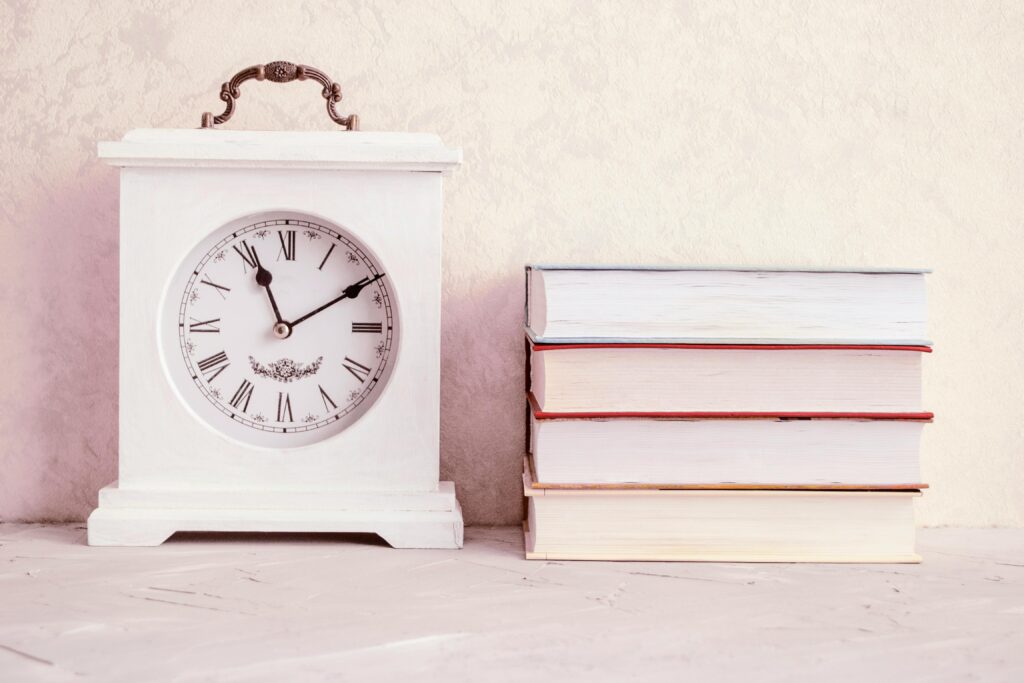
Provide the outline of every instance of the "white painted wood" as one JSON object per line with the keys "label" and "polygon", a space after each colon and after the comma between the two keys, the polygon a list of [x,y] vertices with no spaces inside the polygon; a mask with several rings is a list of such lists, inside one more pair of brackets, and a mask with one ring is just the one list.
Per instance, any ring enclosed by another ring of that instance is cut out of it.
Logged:
{"label": "white painted wood", "polygon": [[[125,488],[160,489],[336,490],[343,491],[379,490],[425,491],[437,489],[439,438],[440,234],[440,176],[436,174],[261,170],[125,168],[122,181],[120,387],[120,485]],[[330,220],[358,234],[382,260],[396,292],[403,328],[394,370],[382,396],[358,423],[334,438],[296,450],[255,449],[224,438],[192,415],[168,382],[155,335],[166,282],[180,260],[206,232],[241,215],[278,209],[300,210]]]}
{"label": "white painted wood", "polygon": [[104,508],[129,509],[202,509],[206,510],[237,509],[291,510],[298,509],[317,511],[322,510],[403,511],[451,511],[457,507],[454,484],[441,481],[436,492],[385,492],[285,491],[263,490],[254,491],[228,490],[213,491],[186,490],[123,489],[115,482],[99,491],[100,506]]}
{"label": "white painted wood", "polygon": [[340,501],[336,508],[283,507],[278,504],[254,507],[187,508],[192,501],[186,492],[176,502],[166,491],[153,495],[168,507],[153,507],[153,500],[145,500],[144,492],[133,492],[144,499],[144,507],[102,506],[91,514],[88,523],[88,543],[95,546],[153,546],[161,544],[176,532],[190,531],[261,532],[333,532],[376,533],[394,548],[461,548],[463,541],[463,525],[460,506],[451,493],[435,493],[436,503],[424,503],[425,494],[396,494],[364,506],[358,497]]}
{"label": "white painted wood", "polygon": [[198,129],[136,129],[126,134],[122,141],[99,142],[99,156],[112,165],[124,167],[241,168],[280,168],[334,170],[420,171],[449,172],[462,162],[462,149],[447,148],[435,134],[328,131],[241,131]]}
{"label": "white painted wood", "polygon": [[[287,530],[348,530],[353,522],[405,546],[437,541],[442,548],[461,538],[461,512],[450,484],[439,483],[441,173],[401,171],[410,165],[437,172],[457,164],[462,152],[445,148],[433,135],[171,131],[133,131],[122,142],[101,144],[101,157],[121,167],[121,200],[119,482],[100,496],[100,509],[90,519],[98,544],[149,542],[186,524],[201,523],[204,529],[234,529],[239,518],[247,530],[275,530],[275,514]],[[276,211],[298,211],[337,224],[356,236],[381,259],[395,291],[402,328],[394,369],[383,393],[355,425],[320,443],[289,449],[254,448],[228,438],[195,417],[169,383],[157,333],[163,303],[170,278],[194,245],[219,227],[243,216]],[[147,513],[169,498],[179,512],[155,523]],[[409,494],[394,505],[382,504],[378,494]],[[346,501],[343,512],[323,502],[333,496]],[[428,511],[410,501],[425,499],[442,510]],[[302,510],[309,517],[290,517],[290,510]],[[311,502],[290,502],[306,494]]]}

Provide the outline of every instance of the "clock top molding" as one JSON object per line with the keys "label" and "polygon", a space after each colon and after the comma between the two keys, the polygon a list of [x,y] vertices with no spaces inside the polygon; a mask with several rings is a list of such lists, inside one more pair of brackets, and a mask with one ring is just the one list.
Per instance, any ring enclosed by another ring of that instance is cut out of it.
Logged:
{"label": "clock top molding", "polygon": [[99,142],[99,157],[115,167],[259,168],[436,172],[447,175],[462,162],[462,149],[447,147],[436,134],[344,131],[250,131],[207,129],[137,129],[129,132],[119,141]]}

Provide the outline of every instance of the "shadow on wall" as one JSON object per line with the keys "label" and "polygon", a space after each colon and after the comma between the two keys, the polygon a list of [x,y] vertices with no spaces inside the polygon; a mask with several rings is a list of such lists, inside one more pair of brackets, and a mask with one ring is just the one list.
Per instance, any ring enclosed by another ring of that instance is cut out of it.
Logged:
{"label": "shadow on wall", "polygon": [[441,479],[454,480],[467,524],[517,524],[521,522],[521,479],[525,432],[523,321],[523,276],[521,268],[479,280],[446,278],[442,314],[441,376]]}
{"label": "shadow on wall", "polygon": [[95,506],[98,489],[116,479],[118,416],[118,176],[115,170],[96,167],[37,191],[41,205],[15,222],[32,232],[19,238],[23,289],[12,286],[10,308],[19,312],[18,323],[29,333],[15,336],[12,350],[21,380],[16,392],[10,392],[2,404],[10,424],[21,428],[5,435],[9,465],[0,484],[0,520],[63,521],[83,520]]}

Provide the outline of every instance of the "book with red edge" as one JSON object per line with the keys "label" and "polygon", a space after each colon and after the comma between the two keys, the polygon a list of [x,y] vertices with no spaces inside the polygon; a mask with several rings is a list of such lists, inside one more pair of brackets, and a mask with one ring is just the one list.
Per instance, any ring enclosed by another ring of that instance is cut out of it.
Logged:
{"label": "book with red edge", "polygon": [[924,425],[930,421],[930,412],[908,416],[867,417],[862,414],[832,414],[827,417],[805,414],[700,413],[566,416],[539,411],[535,397],[528,395],[528,450],[535,468],[534,485],[543,488],[638,488],[679,489],[694,488],[860,490],[918,490],[927,487],[922,483],[918,454]]}

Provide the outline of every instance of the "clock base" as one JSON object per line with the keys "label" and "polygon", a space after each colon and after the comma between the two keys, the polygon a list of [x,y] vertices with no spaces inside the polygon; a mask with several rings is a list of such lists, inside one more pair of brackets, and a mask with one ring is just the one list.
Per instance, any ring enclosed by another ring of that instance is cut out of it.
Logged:
{"label": "clock base", "polygon": [[88,522],[88,543],[92,546],[158,546],[178,531],[221,532],[324,532],[375,533],[394,548],[422,548],[457,549],[463,546],[463,520],[452,482],[440,482],[438,491],[400,493],[192,491],[120,489],[116,482],[100,490],[100,505],[90,516]]}

